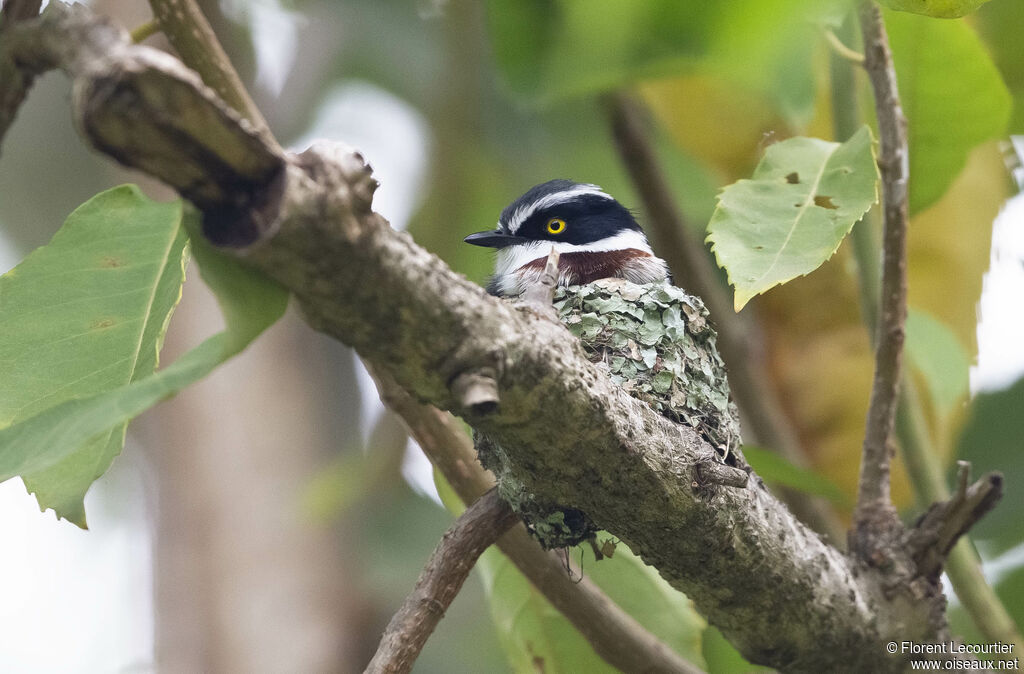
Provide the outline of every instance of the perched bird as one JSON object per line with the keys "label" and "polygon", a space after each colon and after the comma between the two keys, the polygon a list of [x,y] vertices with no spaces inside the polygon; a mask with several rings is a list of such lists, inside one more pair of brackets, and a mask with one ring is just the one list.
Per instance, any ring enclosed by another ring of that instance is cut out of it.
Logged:
{"label": "perched bird", "polygon": [[[552,247],[559,251],[559,277],[553,305],[560,320],[576,335],[589,359],[626,391],[672,421],[693,427],[716,451],[717,461],[742,468],[738,415],[730,397],[724,364],[715,347],[717,336],[701,300],[671,285],[666,263],[654,255],[641,228],[628,210],[595,185],[556,179],[534,187],[503,210],[496,230],[472,234],[465,242],[498,249],[496,269],[487,290],[495,295],[515,298],[540,279]],[[504,447],[480,433],[473,434],[481,463],[495,474],[500,493],[545,548],[562,548],[593,538],[600,527],[587,514],[572,505],[547,501],[529,487],[531,467],[518,464],[515,448]]]}
{"label": "perched bird", "polygon": [[630,211],[596,185],[563,180],[552,180],[533,187],[503,210],[496,230],[475,233],[464,239],[468,243],[497,249],[496,270],[486,289],[494,296],[516,296],[538,281],[552,246],[559,252],[559,286],[580,285],[604,278],[620,278],[639,284],[662,282],[670,279],[666,263],[654,255],[643,231]]}

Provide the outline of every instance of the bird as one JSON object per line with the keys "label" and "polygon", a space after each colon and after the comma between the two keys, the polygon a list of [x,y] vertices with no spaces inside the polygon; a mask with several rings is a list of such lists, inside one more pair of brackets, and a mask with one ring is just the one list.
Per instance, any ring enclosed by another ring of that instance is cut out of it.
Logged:
{"label": "bird", "polygon": [[672,283],[666,262],[654,254],[642,229],[631,211],[597,185],[557,178],[534,186],[504,209],[494,230],[473,233],[464,239],[465,243],[497,249],[495,271],[487,286],[489,294],[504,297],[520,296],[528,286],[538,283],[552,247],[560,253],[558,286],[582,285],[603,278],[620,278],[637,284]]}
{"label": "bird", "polygon": [[[630,211],[597,185],[561,179],[537,184],[502,210],[496,229],[466,236],[466,243],[498,249],[495,271],[487,287],[489,293],[511,301],[541,279],[552,246],[559,252],[558,285],[553,300],[556,313],[571,334],[578,338],[588,359],[607,373],[611,381],[673,422],[693,426],[725,460],[735,461],[739,450],[739,420],[729,392],[724,364],[715,347],[717,335],[701,300],[674,286],[665,260],[655,256],[640,225]],[[525,485],[516,467],[515,448],[504,447],[482,433],[474,432],[474,443],[483,466],[495,474],[501,494],[545,548],[562,548],[593,539],[600,528],[588,515],[572,505],[546,501]]]}

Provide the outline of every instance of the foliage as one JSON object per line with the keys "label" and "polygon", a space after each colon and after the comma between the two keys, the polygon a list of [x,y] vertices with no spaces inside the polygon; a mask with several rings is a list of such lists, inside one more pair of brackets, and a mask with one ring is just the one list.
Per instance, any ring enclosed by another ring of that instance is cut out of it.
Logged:
{"label": "foliage", "polygon": [[1010,114],[1010,95],[985,47],[970,26],[961,21],[939,21],[892,11],[885,16],[898,77],[901,98],[908,121],[911,184],[910,212],[918,212],[931,205],[943,195],[964,166],[968,152],[983,141],[1004,134]]}
{"label": "foliage", "polygon": [[738,312],[753,297],[777,285],[814,270],[833,255],[846,235],[877,199],[878,174],[869,130],[865,127],[843,144],[801,137],[786,140],[769,147],[750,180],[742,180],[725,189],[719,196],[719,205],[708,226],[708,238],[721,266],[725,268],[735,289],[735,307]]}
{"label": "foliage", "polygon": [[[617,671],[600,659],[571,623],[531,584],[499,550],[492,548],[483,553],[478,565],[493,619],[513,672],[574,672],[578,671],[609,672]],[[609,556],[600,561],[587,560],[589,548],[586,544],[564,550],[567,573],[580,573],[596,584],[646,628],[691,662],[699,664],[702,660],[701,645],[706,623],[685,596],[674,589],[651,568],[646,565],[622,543],[616,543],[603,531],[598,536]],[[456,515],[465,508],[440,473],[435,471],[435,482],[445,506]],[[570,571],[572,562],[584,564],[583,568]]]}
{"label": "foliage", "polygon": [[22,475],[43,508],[52,507],[61,515],[85,527],[83,496],[94,479],[103,473],[123,447],[126,424],[109,421],[70,438],[62,436],[53,411],[64,403],[81,408],[82,401],[150,375],[157,365],[158,353],[172,312],[179,299],[184,275],[185,236],[180,203],[161,204],[149,201],[135,187],[120,187],[101,193],[72,213],[50,244],[39,249],[0,279],[0,357],[5,375],[0,382],[0,476]]}
{"label": "foliage", "polygon": [[[85,527],[82,499],[91,483],[104,472],[123,445],[126,424],[130,419],[209,373],[213,368],[242,349],[283,313],[288,295],[271,282],[212,249],[200,236],[192,246],[208,283],[218,296],[228,328],[179,358],[174,364],[154,374],[158,351],[184,279],[183,256],[185,240],[181,203],[161,204],[148,200],[134,187],[120,187],[98,195],[71,216],[50,245],[40,249],[4,277],[0,321],[5,327],[1,349],[17,376],[4,391],[3,406],[10,418],[0,432],[0,478],[22,474],[43,508],[53,507],[59,515]],[[125,237],[128,227],[142,231]]]}
{"label": "foliage", "polygon": [[931,17],[944,18],[959,18],[974,11],[990,0],[882,0],[882,4],[898,11],[915,13]]}

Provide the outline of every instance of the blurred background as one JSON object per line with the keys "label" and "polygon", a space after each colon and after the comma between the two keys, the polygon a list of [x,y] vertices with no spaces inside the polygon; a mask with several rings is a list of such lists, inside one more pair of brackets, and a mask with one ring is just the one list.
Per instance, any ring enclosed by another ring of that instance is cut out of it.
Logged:
{"label": "blurred background", "polygon": [[[826,31],[857,45],[841,12],[798,0],[747,0],[731,3],[521,1],[203,0],[204,9],[282,145],[302,150],[315,138],[339,139],[364,151],[380,180],[376,209],[457,270],[483,283],[493,262],[486,252],[460,243],[466,234],[493,226],[502,207],[534,184],[557,177],[599,184],[646,220],[645,204],[616,149],[612,120],[625,95],[656,155],[689,240],[700,242],[720,188],[750,174],[767,144],[798,134],[842,140],[841,111],[869,122],[872,100],[859,73],[844,85]],[[438,502],[430,465],[393,415],[384,411],[363,368],[348,349],[307,329],[294,310],[245,352],[202,382],[132,423],[123,456],[87,495],[88,532],[41,512],[18,479],[0,486],[0,672],[360,671],[452,516]],[[930,447],[948,467],[958,455],[1006,472],[1011,491],[1024,474],[1013,435],[1024,423],[1022,387],[999,394],[1024,374],[1024,209],[1010,135],[1024,132],[1024,82],[1024,4],[994,0],[968,19],[944,22],[908,15],[888,15],[912,134],[915,186],[909,297],[919,326],[908,356],[922,397]],[[804,472],[765,469],[779,486],[813,496],[812,504],[842,526],[853,502],[872,369],[868,335],[863,326],[850,242],[821,269],[755,299],[740,315],[757,371],[776,406],[788,463],[802,465]],[[0,270],[48,240],[73,208],[110,185],[137,181],[153,198],[173,199],[169,190],[86,149],[70,126],[68,80],[57,72],[39,79],[6,139],[0,164]],[[481,582],[472,578],[417,661],[417,672],[508,671],[516,620],[538,620],[529,611],[495,622]],[[1024,603],[1024,529],[1010,496],[978,535],[987,574],[1019,622]],[[215,302],[192,269],[161,356],[165,364],[222,326]],[[988,396],[1004,425],[990,443],[973,440],[971,396]],[[151,19],[148,5],[137,0],[94,0],[91,5],[130,29]],[[704,662],[713,672],[749,670],[710,632],[702,642]],[[899,467],[893,492],[909,517],[920,510]],[[981,639],[954,599],[953,620],[959,635]],[[757,445],[781,451],[756,431]],[[159,34],[146,44],[168,48]]]}

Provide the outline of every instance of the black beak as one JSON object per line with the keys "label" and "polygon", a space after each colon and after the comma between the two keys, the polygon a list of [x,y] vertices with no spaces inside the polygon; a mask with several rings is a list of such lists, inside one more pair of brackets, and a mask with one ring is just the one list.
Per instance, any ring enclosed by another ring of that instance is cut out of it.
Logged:
{"label": "black beak", "polygon": [[463,240],[470,244],[498,249],[517,244],[527,242],[525,238],[507,234],[498,230],[474,233],[468,236]]}

